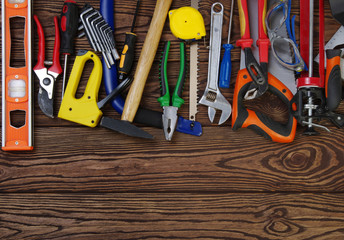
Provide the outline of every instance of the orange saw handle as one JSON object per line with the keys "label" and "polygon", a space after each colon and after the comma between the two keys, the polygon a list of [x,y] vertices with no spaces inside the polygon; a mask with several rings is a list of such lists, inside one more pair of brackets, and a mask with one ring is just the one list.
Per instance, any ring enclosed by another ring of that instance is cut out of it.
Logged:
{"label": "orange saw handle", "polygon": [[340,60],[341,50],[337,49],[335,50],[326,50],[327,66],[325,84],[325,90],[326,102],[327,106],[330,111],[334,111],[338,106],[340,103],[342,96],[342,83],[340,67]]}
{"label": "orange saw handle", "polygon": [[[232,124],[233,131],[242,128],[250,128],[266,138],[276,142],[287,143],[293,141],[296,132],[297,122],[291,113],[290,108],[289,111],[289,116],[287,124],[282,124],[273,120],[269,117],[259,112],[255,112],[245,107],[243,101],[244,101],[244,97],[252,81],[248,72],[246,69],[241,69],[238,74],[235,87],[233,101]],[[288,107],[290,107],[290,102],[293,97],[293,95],[287,87],[271,74],[268,74],[269,91],[280,98]]]}

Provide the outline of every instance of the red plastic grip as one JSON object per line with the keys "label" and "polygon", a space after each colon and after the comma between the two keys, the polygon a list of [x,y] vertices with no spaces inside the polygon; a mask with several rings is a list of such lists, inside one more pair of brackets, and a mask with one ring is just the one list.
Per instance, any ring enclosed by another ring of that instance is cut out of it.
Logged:
{"label": "red plastic grip", "polygon": [[61,29],[64,33],[66,30],[67,17],[66,16],[62,16],[61,19]]}
{"label": "red plastic grip", "polygon": [[319,69],[320,85],[323,87],[325,87],[325,25],[324,6],[324,0],[319,0]]}
{"label": "red plastic grip", "polygon": [[270,45],[270,41],[268,37],[267,38],[266,30],[267,32],[265,21],[267,6],[267,0],[259,0],[258,5],[258,39],[256,43],[259,48],[259,56],[260,62],[268,63],[268,54]]}
{"label": "red plastic grip", "polygon": [[266,12],[267,8],[267,0],[259,0],[258,5],[258,32],[259,39],[267,39],[267,31],[265,23]]}
{"label": "red plastic grip", "polygon": [[39,39],[39,47],[38,52],[37,63],[33,69],[34,70],[39,70],[45,68],[44,64],[45,56],[45,41],[44,32],[41,24],[37,16],[38,15],[34,15],[34,19],[36,23],[37,27],[37,31]]}
{"label": "red plastic grip", "polygon": [[60,63],[60,37],[59,26],[58,17],[56,16],[54,17],[55,31],[55,40],[54,45],[53,60],[53,64],[49,69],[49,70],[58,74],[62,73],[62,69]]}
{"label": "red plastic grip", "polygon": [[[302,58],[305,62],[306,65],[309,66],[309,20],[310,22],[309,15],[309,0],[300,0],[300,21],[299,19],[300,25],[300,53]],[[308,72],[304,71],[301,73],[301,77],[306,77],[308,76]]]}
{"label": "red plastic grip", "polygon": [[240,21],[241,39],[249,39],[251,38],[250,33],[249,17],[248,13],[248,9],[247,0],[238,0],[239,15]]}

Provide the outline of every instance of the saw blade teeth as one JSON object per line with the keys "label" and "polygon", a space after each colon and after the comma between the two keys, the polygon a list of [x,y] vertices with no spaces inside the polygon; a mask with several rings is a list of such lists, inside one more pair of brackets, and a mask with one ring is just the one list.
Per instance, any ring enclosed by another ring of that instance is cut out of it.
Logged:
{"label": "saw blade teeth", "polygon": [[196,9],[200,8],[199,7],[199,0],[191,0],[191,7],[195,8]]}
{"label": "saw blade teeth", "polygon": [[[199,74],[199,46],[197,42],[196,42],[192,44],[191,43],[190,50],[190,81],[189,104],[189,120],[195,121],[196,119],[196,115],[198,112],[198,99],[199,101],[198,93],[199,87],[198,89],[199,81],[198,82]],[[191,7],[198,9],[199,7],[199,0],[191,0]]]}

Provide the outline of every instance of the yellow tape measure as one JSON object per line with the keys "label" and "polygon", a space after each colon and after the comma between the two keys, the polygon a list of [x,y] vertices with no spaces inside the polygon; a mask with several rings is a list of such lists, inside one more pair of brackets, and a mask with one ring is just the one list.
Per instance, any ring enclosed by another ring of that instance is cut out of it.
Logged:
{"label": "yellow tape measure", "polygon": [[170,28],[173,35],[179,39],[188,41],[189,40],[198,40],[205,36],[206,32],[203,18],[200,12],[194,8],[190,7],[181,7],[181,8],[174,10],[169,11]]}

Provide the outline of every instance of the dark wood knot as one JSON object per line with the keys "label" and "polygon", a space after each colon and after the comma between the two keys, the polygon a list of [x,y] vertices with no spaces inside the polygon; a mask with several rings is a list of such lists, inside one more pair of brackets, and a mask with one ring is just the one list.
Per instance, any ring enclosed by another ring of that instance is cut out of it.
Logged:
{"label": "dark wood knot", "polygon": [[290,220],[287,217],[288,213],[287,209],[283,208],[279,208],[274,210],[274,211],[270,216],[270,220],[264,229],[268,234],[280,237],[289,237],[298,234],[303,231],[302,227],[294,223]]}
{"label": "dark wood knot", "polygon": [[292,153],[286,156],[287,157],[283,159],[283,164],[285,168],[292,171],[299,170],[305,170],[311,166],[310,161],[311,161],[310,154],[309,154],[302,152],[295,152],[297,153]]}

